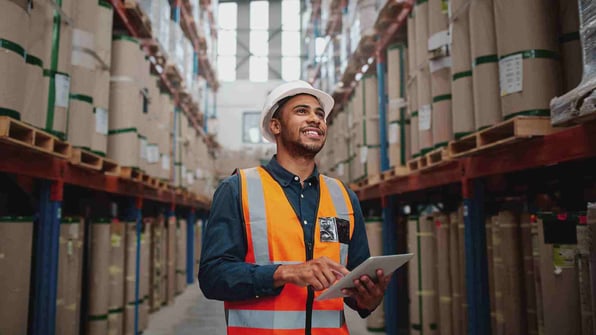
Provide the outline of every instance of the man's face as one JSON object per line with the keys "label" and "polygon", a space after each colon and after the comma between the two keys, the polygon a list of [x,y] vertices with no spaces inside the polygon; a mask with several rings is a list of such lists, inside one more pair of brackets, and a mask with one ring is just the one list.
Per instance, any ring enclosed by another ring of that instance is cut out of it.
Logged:
{"label": "man's face", "polygon": [[317,99],[310,95],[302,94],[291,98],[284,104],[278,113],[279,121],[279,129],[272,123],[272,130],[274,134],[279,134],[278,151],[285,149],[295,156],[308,157],[314,157],[322,148],[325,142],[327,126],[325,122],[325,113]]}

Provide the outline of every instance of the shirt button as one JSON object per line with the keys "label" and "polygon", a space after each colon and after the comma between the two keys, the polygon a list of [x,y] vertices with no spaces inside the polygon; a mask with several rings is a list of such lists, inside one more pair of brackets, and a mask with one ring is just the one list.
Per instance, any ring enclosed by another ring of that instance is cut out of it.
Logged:
{"label": "shirt button", "polygon": [[312,186],[311,182],[309,182],[308,185],[311,186]]}
{"label": "shirt button", "polygon": [[301,194],[301,198],[304,198],[304,196],[305,195]]}
{"label": "shirt button", "polygon": [[307,225],[307,220],[304,220],[304,224]]}
{"label": "shirt button", "polygon": [[255,297],[256,299],[260,298],[260,296],[256,295]]}
{"label": "shirt button", "polygon": [[295,176],[294,179],[295,181],[299,181],[299,177],[297,176]]}

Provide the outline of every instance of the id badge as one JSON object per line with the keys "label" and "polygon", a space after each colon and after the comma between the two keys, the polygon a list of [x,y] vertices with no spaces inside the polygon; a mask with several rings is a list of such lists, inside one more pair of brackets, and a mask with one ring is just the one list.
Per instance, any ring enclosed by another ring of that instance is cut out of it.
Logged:
{"label": "id badge", "polygon": [[350,237],[350,225],[349,221],[340,218],[334,217],[323,217],[319,219],[320,235],[320,242],[332,242],[349,243]]}

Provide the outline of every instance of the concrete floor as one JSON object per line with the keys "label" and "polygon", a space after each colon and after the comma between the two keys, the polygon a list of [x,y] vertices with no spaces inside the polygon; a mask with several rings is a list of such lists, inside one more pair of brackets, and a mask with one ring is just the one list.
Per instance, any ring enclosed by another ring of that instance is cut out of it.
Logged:
{"label": "concrete floor", "polygon": [[[196,284],[188,287],[183,293],[176,298],[174,304],[163,308],[150,316],[148,329],[143,332],[144,335],[226,335],[223,303],[219,301],[208,300],[202,294]],[[384,333],[366,331],[366,321],[360,318],[357,313],[346,307],[346,316],[347,322],[351,335],[384,335]]]}

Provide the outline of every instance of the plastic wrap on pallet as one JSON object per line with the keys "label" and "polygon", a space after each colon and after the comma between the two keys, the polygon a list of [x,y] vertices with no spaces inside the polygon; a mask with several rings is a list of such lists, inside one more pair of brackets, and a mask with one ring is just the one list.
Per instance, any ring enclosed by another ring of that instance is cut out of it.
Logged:
{"label": "plastic wrap on pallet", "polygon": [[577,117],[582,117],[596,113],[596,3],[592,0],[578,0],[580,13],[580,36],[583,52],[583,73],[582,80],[578,87],[560,97],[556,97],[551,100],[551,112],[553,125],[558,125],[563,124]]}

